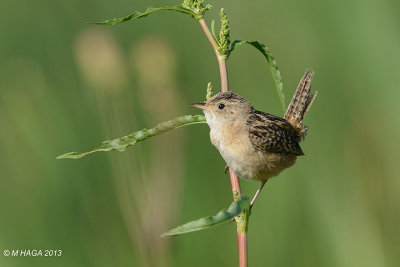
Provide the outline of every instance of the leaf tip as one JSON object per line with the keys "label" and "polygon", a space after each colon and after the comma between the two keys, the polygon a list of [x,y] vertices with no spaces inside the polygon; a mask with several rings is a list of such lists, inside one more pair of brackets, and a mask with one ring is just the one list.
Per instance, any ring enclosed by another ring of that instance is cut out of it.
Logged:
{"label": "leaf tip", "polygon": [[112,23],[107,21],[103,21],[101,22],[86,22],[86,24],[97,25],[113,25],[117,23]]}
{"label": "leaf tip", "polygon": [[62,155],[56,157],[56,159],[67,159],[65,158],[73,159],[77,159],[83,157],[85,154],[80,153],[76,152],[68,152],[70,153],[66,153]]}

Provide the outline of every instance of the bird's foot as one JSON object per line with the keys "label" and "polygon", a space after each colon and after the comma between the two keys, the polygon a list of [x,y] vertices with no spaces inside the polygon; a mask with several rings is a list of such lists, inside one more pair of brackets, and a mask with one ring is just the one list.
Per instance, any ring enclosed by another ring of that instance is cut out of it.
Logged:
{"label": "bird's foot", "polygon": [[264,186],[266,181],[263,181],[258,189],[255,194],[253,198],[250,203],[250,212],[253,206],[255,201],[260,193]]}

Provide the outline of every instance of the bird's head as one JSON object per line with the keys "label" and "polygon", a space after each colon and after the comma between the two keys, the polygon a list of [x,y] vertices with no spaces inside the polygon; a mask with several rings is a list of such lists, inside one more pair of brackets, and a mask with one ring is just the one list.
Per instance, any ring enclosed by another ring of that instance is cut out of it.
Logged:
{"label": "bird's head", "polygon": [[191,104],[191,106],[202,109],[204,113],[208,123],[211,128],[215,127],[224,126],[243,120],[247,120],[248,116],[251,112],[253,108],[250,102],[245,99],[237,94],[231,91],[227,91],[216,94],[205,102],[195,103]]}

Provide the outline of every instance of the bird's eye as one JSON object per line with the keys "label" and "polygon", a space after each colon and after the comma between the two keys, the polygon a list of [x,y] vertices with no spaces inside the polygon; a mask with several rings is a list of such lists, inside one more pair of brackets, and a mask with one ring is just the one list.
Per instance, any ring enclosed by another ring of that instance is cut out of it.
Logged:
{"label": "bird's eye", "polygon": [[220,110],[224,109],[225,105],[223,104],[219,104],[218,107]]}

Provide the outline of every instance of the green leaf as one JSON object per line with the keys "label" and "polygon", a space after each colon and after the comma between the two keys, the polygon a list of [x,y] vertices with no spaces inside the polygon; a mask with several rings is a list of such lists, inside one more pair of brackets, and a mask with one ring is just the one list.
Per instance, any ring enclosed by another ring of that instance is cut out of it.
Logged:
{"label": "green leaf", "polygon": [[215,30],[215,22],[214,18],[211,22],[211,32],[214,38],[218,45],[219,45],[219,40],[216,35]]}
{"label": "green leaf", "polygon": [[78,153],[80,152],[72,152],[61,155],[56,158],[59,159],[63,159],[65,158],[76,159],[95,152],[102,151],[108,151],[117,150],[121,152],[125,150],[127,147],[132,146],[141,141],[154,136],[176,128],[188,125],[200,123],[206,123],[206,118],[202,115],[186,115],[164,122],[160,123],[153,128],[149,129],[143,129],[126,136],[119,138],[103,142],[100,147],[88,152]]}
{"label": "green leaf", "polygon": [[243,44],[248,44],[254,47],[263,54],[267,61],[270,69],[279,99],[283,110],[284,112],[286,109],[285,98],[283,90],[283,84],[281,74],[277,65],[277,63],[275,59],[272,55],[270,50],[263,44],[258,41],[239,40],[235,40],[230,46],[228,53],[228,57],[232,52],[235,48]]}
{"label": "green leaf", "polygon": [[197,14],[193,11],[187,8],[185,8],[181,6],[164,6],[156,8],[152,7],[148,7],[146,11],[144,12],[135,11],[127,16],[120,18],[116,18],[107,20],[100,22],[92,22],[89,24],[108,25],[113,25],[121,23],[140,18],[145,17],[155,12],[162,10],[167,10],[176,11],[181,13],[188,14],[197,19],[198,19],[199,14]]}
{"label": "green leaf", "polygon": [[250,202],[248,196],[240,195],[235,202],[232,203],[228,208],[229,209],[224,209],[219,212],[214,216],[204,217],[194,221],[192,221],[177,227],[163,234],[162,233],[162,237],[178,235],[201,230],[216,226],[225,222],[229,222],[230,221],[244,211],[247,212],[249,211],[249,206]]}

